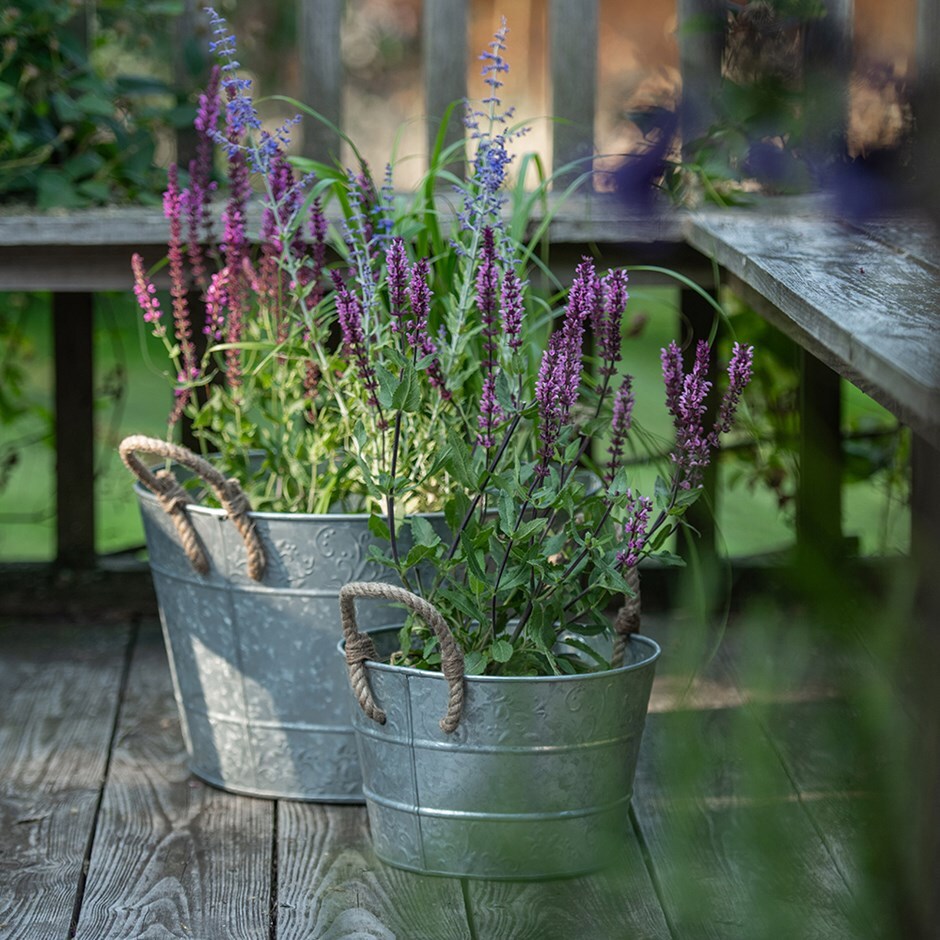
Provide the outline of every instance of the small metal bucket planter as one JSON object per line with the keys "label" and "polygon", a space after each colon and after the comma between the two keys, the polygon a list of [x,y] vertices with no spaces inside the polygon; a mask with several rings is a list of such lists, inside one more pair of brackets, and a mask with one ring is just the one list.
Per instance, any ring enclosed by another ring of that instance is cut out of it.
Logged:
{"label": "small metal bucket planter", "polygon": [[[252,512],[236,481],[224,479],[213,466],[187,449],[137,435],[122,442],[121,457],[141,482],[134,487],[141,507],[152,573],[190,768],[201,779],[229,791],[262,797],[335,802],[362,802],[359,762],[348,711],[346,674],[335,652],[339,587],[354,578],[383,579],[389,572],[367,558],[369,545],[375,542],[365,514],[304,514]],[[136,455],[149,454],[172,460],[176,471],[186,468],[212,486],[225,509],[195,506],[170,471],[148,469]],[[383,601],[363,612],[366,626],[389,623],[397,614]]]}
{"label": "small metal bucket planter", "polygon": [[[635,634],[625,643],[623,665],[604,672],[562,677],[464,677],[461,653],[440,614],[418,596],[383,584],[349,584],[339,593],[346,659],[354,695],[353,715],[373,844],[378,857],[391,865],[428,874],[489,879],[538,879],[574,876],[606,867],[628,835],[628,807],[659,646],[652,640]],[[418,613],[440,638],[444,675],[379,663],[373,641],[394,648],[396,631],[361,634],[357,628],[354,598],[391,597]],[[439,722],[445,700],[448,713]]]}

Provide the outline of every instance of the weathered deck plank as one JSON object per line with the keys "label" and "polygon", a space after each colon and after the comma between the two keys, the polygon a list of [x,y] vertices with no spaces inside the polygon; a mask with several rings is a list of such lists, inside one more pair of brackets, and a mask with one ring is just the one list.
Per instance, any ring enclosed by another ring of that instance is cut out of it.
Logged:
{"label": "weathered deck plank", "polygon": [[477,936],[484,938],[512,938],[516,940],[578,940],[589,937],[593,940],[664,940],[670,936],[669,929],[643,860],[637,840],[631,836],[614,868],[606,872],[574,879],[533,883],[468,881],[468,899]]}
{"label": "weathered deck plank", "polygon": [[203,940],[255,940],[268,937],[274,803],[226,794],[192,778],[188,773],[165,654],[156,624],[143,626],[135,651],[92,852],[76,937],[80,940],[113,940],[199,937]]}
{"label": "weathered deck plank", "polygon": [[281,802],[278,807],[278,940],[338,940],[342,938],[361,940],[383,940],[394,937],[410,940],[471,940],[460,883],[453,879],[425,877],[391,868],[376,860],[370,848],[365,808],[361,806],[323,806],[312,804]]}
{"label": "weathered deck plank", "polygon": [[[859,937],[854,920],[854,898],[770,739],[745,704],[748,696],[724,670],[720,660],[711,663],[691,685],[686,677],[689,664],[673,644],[664,656],[663,675],[648,720],[633,804],[639,831],[646,844],[667,916],[676,936],[728,940],[795,936],[825,940]],[[700,661],[708,661],[704,646]]]}
{"label": "weathered deck plank", "polygon": [[0,835],[0,935],[4,938],[63,938],[68,935],[87,846],[94,827],[125,664],[128,630],[123,628],[95,629],[73,625],[44,624],[41,633],[15,622],[0,624]]}

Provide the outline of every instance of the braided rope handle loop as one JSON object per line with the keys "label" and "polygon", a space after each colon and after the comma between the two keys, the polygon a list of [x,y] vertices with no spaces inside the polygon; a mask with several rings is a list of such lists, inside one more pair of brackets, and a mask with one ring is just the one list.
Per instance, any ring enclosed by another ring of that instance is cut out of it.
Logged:
{"label": "braided rope handle loop", "polygon": [[366,715],[381,724],[385,724],[386,714],[376,705],[369,687],[364,664],[366,660],[375,660],[376,654],[371,638],[358,630],[355,611],[355,598],[378,598],[402,603],[423,619],[438,637],[442,660],[442,671],[448,683],[448,703],[446,715],[439,723],[444,733],[451,733],[457,728],[462,712],[464,697],[464,661],[463,654],[444,618],[436,608],[422,598],[402,588],[382,582],[351,582],[340,588],[339,599],[341,620],[344,633],[347,665],[353,690],[361,707]]}
{"label": "braided rope handle loop", "polygon": [[611,668],[616,668],[622,665],[626,646],[631,634],[638,633],[640,628],[641,614],[640,589],[638,568],[635,566],[628,569],[626,575],[627,582],[633,592],[632,595],[627,596],[614,621],[614,628],[616,635],[611,660]]}
{"label": "braided rope handle loop", "polygon": [[212,488],[245,543],[249,577],[257,582],[263,578],[266,567],[266,559],[263,544],[250,516],[251,506],[238,481],[224,476],[207,461],[183,446],[141,435],[133,435],[124,439],[119,446],[120,455],[124,463],[143,485],[156,495],[162,506],[174,522],[185,552],[195,570],[204,575],[208,574],[210,563],[185,508],[192,500],[170,471],[163,469],[153,472],[139,459],[138,454],[146,454],[170,460],[191,470]]}

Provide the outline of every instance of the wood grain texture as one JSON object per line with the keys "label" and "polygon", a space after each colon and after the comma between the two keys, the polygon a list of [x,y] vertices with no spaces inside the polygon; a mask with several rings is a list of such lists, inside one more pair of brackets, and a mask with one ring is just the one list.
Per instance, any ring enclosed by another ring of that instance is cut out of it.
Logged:
{"label": "wood grain texture", "polygon": [[[432,3],[425,3],[422,12],[422,49],[423,81],[427,122],[427,153],[432,153],[445,111],[454,102],[459,102],[467,96],[467,24],[468,12],[465,0],[437,0]],[[445,147],[464,138],[463,109],[459,104],[453,112],[445,133]]]}
{"label": "wood grain texture", "polygon": [[693,218],[687,231],[690,244],[714,259],[756,293],[761,313],[826,364],[870,394],[935,445],[940,439],[940,278],[908,255],[887,251],[884,245],[831,219],[815,216],[788,216],[756,211],[727,213],[703,212]]}
{"label": "wood grain texture", "polygon": [[[298,47],[301,53],[301,101],[337,127],[342,127],[342,84],[343,66],[341,52],[341,32],[344,4],[341,0],[302,0],[298,5]],[[339,158],[341,142],[336,132],[324,123],[305,113],[303,117],[303,152],[305,156],[330,163]]]}
{"label": "wood grain texture", "polygon": [[158,628],[152,621],[144,627],[135,652],[95,839],[76,936],[90,940],[149,940],[198,937],[204,940],[255,940],[268,937],[274,803],[219,792],[190,776],[187,769],[167,662]]}
{"label": "wood grain texture", "polygon": [[[697,642],[691,633],[678,642],[673,634],[667,634],[660,686],[666,686],[670,694],[655,693],[656,710],[648,718],[633,804],[635,815],[674,935],[721,940],[785,937],[858,939],[852,894],[767,735],[744,704],[747,697],[728,675],[715,666],[703,668],[713,650],[709,639],[690,660],[686,646]],[[697,661],[701,674],[694,684],[688,682],[688,663]]]}
{"label": "wood grain texture", "polygon": [[554,175],[570,164],[574,165],[555,177],[557,181],[567,182],[583,173],[591,171],[595,144],[594,130],[597,96],[598,1],[590,0],[574,3],[569,0],[550,0],[548,13],[551,81],[551,101],[550,112],[555,120],[552,126],[553,144],[552,168]]}
{"label": "wood grain texture", "polygon": [[13,622],[0,624],[0,888],[0,935],[5,939],[66,938],[104,776],[128,642],[128,629],[46,624],[40,630]]}
{"label": "wood grain texture", "polygon": [[477,935],[482,938],[512,938],[516,940],[623,940],[666,940],[670,935],[664,915],[643,860],[637,838],[631,833],[614,868],[608,871],[581,878],[532,883],[468,881],[468,898]]}
{"label": "wood grain texture", "polygon": [[453,879],[426,877],[392,868],[375,859],[370,849],[365,808],[357,806],[329,806],[281,801],[278,807],[278,895],[277,940],[354,940],[470,940],[460,883]]}

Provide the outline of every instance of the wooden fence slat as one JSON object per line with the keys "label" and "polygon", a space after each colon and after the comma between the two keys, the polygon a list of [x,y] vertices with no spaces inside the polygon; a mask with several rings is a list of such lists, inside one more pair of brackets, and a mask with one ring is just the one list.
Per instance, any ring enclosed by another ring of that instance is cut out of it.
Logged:
{"label": "wooden fence slat", "polygon": [[[425,107],[427,118],[427,151],[431,155],[447,107],[453,102],[467,97],[467,48],[468,6],[465,0],[435,0],[424,3],[422,17],[422,52]],[[459,105],[453,113],[444,138],[445,147],[464,139],[463,110]]]}
{"label": "wooden fence slat", "polygon": [[677,0],[677,29],[682,87],[681,122],[683,147],[703,135],[715,120],[716,114],[714,102],[719,90],[721,81],[721,67],[727,19],[726,5],[720,0]]}
{"label": "wooden fence slat", "polygon": [[551,75],[551,114],[556,120],[553,126],[553,148],[552,167],[555,172],[573,162],[578,163],[555,179],[561,184],[593,169],[591,159],[595,148],[594,124],[596,111],[597,89],[598,0],[584,0],[575,4],[568,0],[549,0],[549,51]]}
{"label": "wooden fence slat", "polygon": [[94,629],[87,626],[43,624],[41,630],[25,628],[20,622],[0,623],[0,846],[0,935],[6,940],[34,938],[65,938],[68,934],[86,850],[93,827],[105,771],[123,671],[128,632],[125,628]]}
{"label": "wooden fence slat", "polygon": [[[298,44],[301,66],[301,102],[317,112],[338,127],[342,128],[342,82],[341,29],[344,5],[343,0],[299,0],[299,14]],[[335,131],[311,116],[303,114],[303,152],[305,156],[327,162],[339,159],[341,142]]]}
{"label": "wooden fence slat", "polygon": [[255,940],[268,937],[274,803],[225,793],[193,778],[187,770],[168,665],[157,625],[152,622],[144,625],[134,655],[91,858],[76,937],[80,940],[125,940],[130,937],[198,937],[202,940]]}
{"label": "wooden fence slat", "polygon": [[283,801],[278,805],[278,940],[313,940],[351,936],[365,940],[399,937],[409,940],[469,940],[470,935],[460,883],[454,879],[428,877],[394,869],[376,860],[370,849],[365,808],[361,806],[327,806]]}
{"label": "wooden fence slat", "polygon": [[95,565],[95,483],[93,359],[93,296],[89,294],[56,294],[52,298],[54,348],[56,439],[56,509],[57,563],[63,567],[89,568]]}

